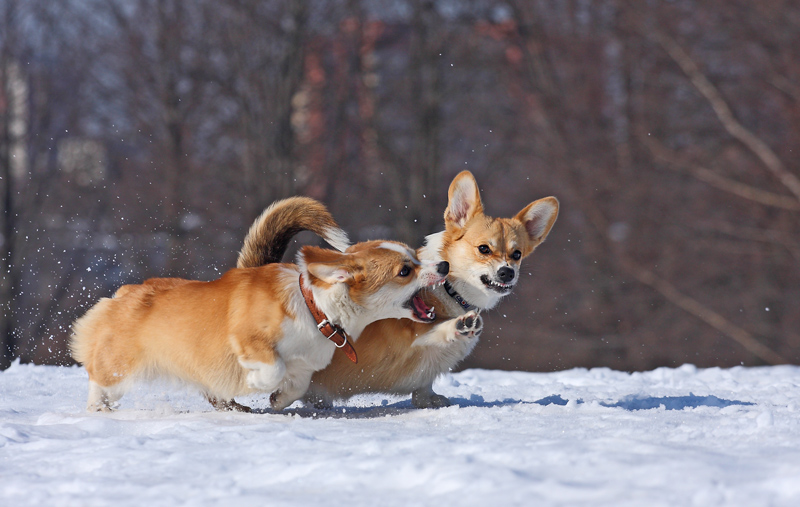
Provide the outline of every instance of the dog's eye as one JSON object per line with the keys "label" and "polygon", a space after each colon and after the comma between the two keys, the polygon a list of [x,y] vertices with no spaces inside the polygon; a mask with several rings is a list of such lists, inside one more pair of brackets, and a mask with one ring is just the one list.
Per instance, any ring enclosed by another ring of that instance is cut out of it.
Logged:
{"label": "dog's eye", "polygon": [[521,257],[521,252],[518,250],[517,250],[513,252],[511,256],[513,260],[519,260]]}
{"label": "dog's eye", "polygon": [[478,247],[479,252],[485,255],[487,255],[491,253],[491,250],[489,246],[485,244],[483,244]]}
{"label": "dog's eye", "polygon": [[402,277],[406,277],[410,275],[411,271],[411,269],[407,266],[403,266],[403,267],[398,274],[398,276]]}

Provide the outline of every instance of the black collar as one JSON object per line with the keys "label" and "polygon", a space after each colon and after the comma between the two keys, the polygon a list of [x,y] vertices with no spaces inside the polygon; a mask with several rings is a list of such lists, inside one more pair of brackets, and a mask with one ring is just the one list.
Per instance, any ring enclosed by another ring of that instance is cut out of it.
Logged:
{"label": "black collar", "polygon": [[452,297],[464,310],[468,312],[477,308],[477,307],[471,304],[464,299],[452,286],[448,281],[444,281],[444,287],[448,295]]}

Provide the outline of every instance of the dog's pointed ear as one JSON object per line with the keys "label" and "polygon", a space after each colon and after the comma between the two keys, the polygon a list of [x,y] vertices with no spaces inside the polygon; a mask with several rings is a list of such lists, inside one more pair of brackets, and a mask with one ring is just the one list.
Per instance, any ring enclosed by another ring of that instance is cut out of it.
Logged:
{"label": "dog's pointed ear", "polygon": [[523,224],[531,241],[538,242],[542,242],[546,238],[553,226],[557,218],[559,210],[559,201],[554,197],[548,197],[538,200],[530,204],[517,214],[514,218]]}
{"label": "dog's pointed ear", "polygon": [[297,258],[297,263],[301,270],[329,284],[333,284],[346,282],[354,277],[353,272],[346,261],[348,254],[332,250],[306,245],[299,250]]}
{"label": "dog's pointed ear", "polygon": [[449,200],[444,216],[445,222],[448,227],[453,226],[457,228],[463,228],[469,220],[473,218],[475,215],[483,213],[483,207],[477,183],[471,172],[467,171],[463,171],[455,177],[450,186],[448,194]]}
{"label": "dog's pointed ear", "polygon": [[348,269],[340,265],[334,265],[323,263],[310,263],[305,267],[310,274],[326,283],[331,284],[343,283],[353,278],[353,273]]}

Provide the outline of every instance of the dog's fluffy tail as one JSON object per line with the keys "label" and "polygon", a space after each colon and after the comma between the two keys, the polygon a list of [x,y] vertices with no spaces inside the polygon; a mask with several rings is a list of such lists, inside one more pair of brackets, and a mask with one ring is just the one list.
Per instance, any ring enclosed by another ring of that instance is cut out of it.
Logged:
{"label": "dog's fluffy tail", "polygon": [[239,254],[237,268],[257,267],[267,264],[280,262],[292,238],[298,233],[304,230],[313,232],[322,238],[333,247],[340,251],[346,250],[350,245],[347,235],[337,224],[325,206],[314,199],[306,197],[294,197],[274,202],[255,220],[245,238],[243,247]]}
{"label": "dog's fluffy tail", "polygon": [[95,351],[99,325],[104,318],[108,318],[108,310],[111,299],[101,297],[100,301],[91,308],[80,318],[75,321],[72,325],[72,334],[69,341],[69,349],[74,360],[79,363],[85,366],[90,362]]}

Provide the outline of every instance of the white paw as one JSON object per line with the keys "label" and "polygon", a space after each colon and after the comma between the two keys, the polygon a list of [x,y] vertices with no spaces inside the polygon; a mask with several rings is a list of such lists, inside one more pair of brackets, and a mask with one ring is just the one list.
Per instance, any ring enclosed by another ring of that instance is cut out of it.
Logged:
{"label": "white paw", "polygon": [[470,339],[480,336],[483,328],[483,322],[478,312],[473,310],[462,316],[455,319],[456,336],[452,337],[455,339],[461,337]]}
{"label": "white paw", "polygon": [[274,364],[258,363],[254,363],[242,364],[246,368],[250,369],[246,377],[247,386],[252,389],[261,391],[272,392],[279,386],[285,374],[285,367],[282,361],[278,361]]}
{"label": "white paw", "polygon": [[288,366],[288,372],[279,386],[272,394],[270,398],[271,405],[274,410],[282,410],[304,396],[308,390],[313,370],[308,369],[298,370],[296,363],[290,362]]}
{"label": "white paw", "polygon": [[270,399],[270,404],[273,410],[279,411],[284,409],[289,406],[300,397],[294,396],[281,390],[277,390],[271,394]]}
{"label": "white paw", "polygon": [[275,410],[281,410],[287,406],[286,402],[285,397],[281,391],[274,391],[270,396],[270,403],[271,407]]}

